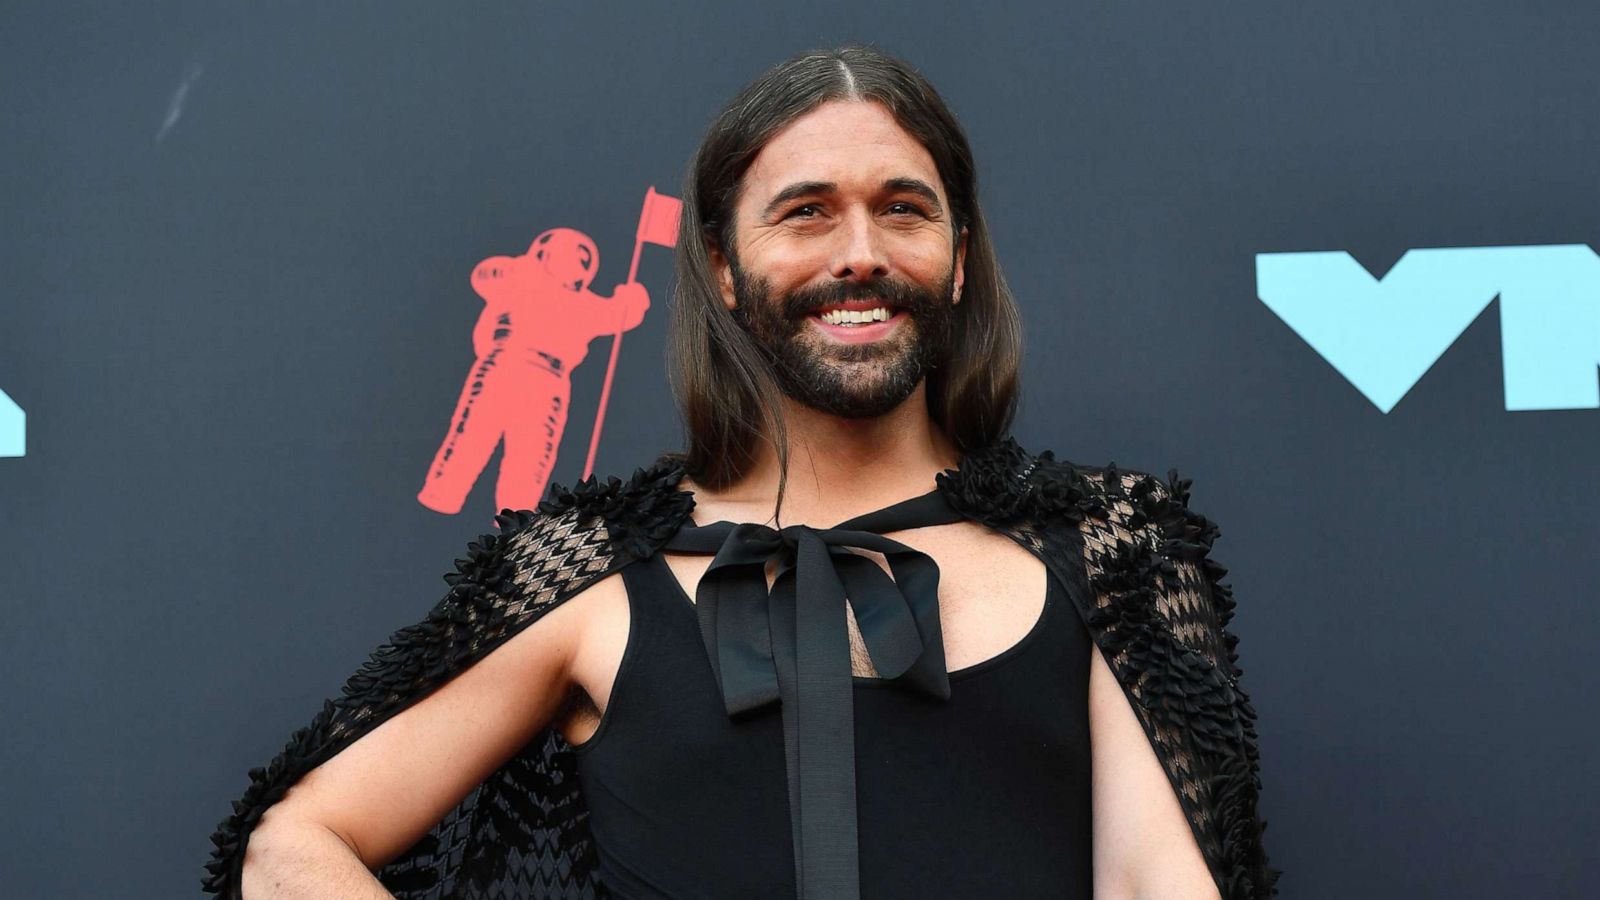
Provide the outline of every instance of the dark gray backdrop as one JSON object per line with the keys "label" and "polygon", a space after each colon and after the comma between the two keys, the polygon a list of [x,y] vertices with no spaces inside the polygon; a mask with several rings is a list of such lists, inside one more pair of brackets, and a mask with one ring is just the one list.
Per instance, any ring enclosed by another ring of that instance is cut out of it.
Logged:
{"label": "dark gray backdrop", "polygon": [[[1380,275],[1408,248],[1600,242],[1596,9],[1589,3],[1025,3],[999,11],[968,4],[677,4],[672,11],[563,4],[8,4],[1,17],[0,387],[29,412],[27,456],[0,460],[0,704],[1,876],[7,897],[166,897],[196,894],[212,828],[264,763],[393,629],[418,619],[445,591],[440,577],[493,514],[493,462],[460,516],[439,516],[414,500],[471,358],[470,330],[480,307],[465,275],[485,255],[521,253],[540,229],[576,226],[602,247],[601,291],[622,280],[644,186],[677,195],[684,163],[718,104],[762,68],[798,50],[857,38],[907,56],[941,88],[971,134],[983,173],[982,197],[1029,332],[1025,404],[1015,433],[1027,449],[1195,478],[1193,506],[1223,525],[1215,556],[1232,569],[1245,682],[1259,710],[1268,847],[1288,898],[1580,897],[1599,879],[1600,789],[1592,772],[1600,532],[1594,471],[1600,410],[1504,411],[1497,317],[1481,316],[1392,412],[1383,415],[1255,298],[1255,253],[1344,249]],[[640,272],[658,304],[624,343],[596,470],[625,475],[680,439],[660,372],[670,252],[647,247]],[[610,341],[598,340],[574,380],[573,413],[554,480],[568,485],[580,474]]]}

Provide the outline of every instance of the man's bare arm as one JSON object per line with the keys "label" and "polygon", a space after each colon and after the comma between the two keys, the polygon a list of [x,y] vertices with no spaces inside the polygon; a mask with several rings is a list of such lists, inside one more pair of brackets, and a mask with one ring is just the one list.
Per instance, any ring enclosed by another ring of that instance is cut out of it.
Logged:
{"label": "man's bare arm", "polygon": [[1096,900],[1219,900],[1219,892],[1171,785],[1126,696],[1097,645],[1091,663],[1089,698],[1091,745],[1094,894]]}
{"label": "man's bare arm", "polygon": [[390,896],[371,874],[411,846],[479,784],[553,721],[571,688],[571,663],[581,641],[586,608],[624,590],[620,575],[611,575],[560,605],[422,700],[395,715],[303,777],[263,817],[247,843],[240,890],[247,900],[337,895],[362,898]]}
{"label": "man's bare arm", "polygon": [[350,846],[337,834],[313,822],[298,822],[274,816],[279,811],[280,803],[263,816],[248,845],[241,873],[241,896],[247,898],[272,898],[276,900],[311,900],[335,896],[352,900],[393,900],[393,895],[387,891]]}

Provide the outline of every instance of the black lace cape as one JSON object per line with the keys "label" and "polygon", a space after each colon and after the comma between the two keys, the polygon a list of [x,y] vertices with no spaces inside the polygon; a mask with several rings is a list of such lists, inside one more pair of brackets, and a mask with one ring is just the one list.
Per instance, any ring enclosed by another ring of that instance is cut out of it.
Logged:
{"label": "black lace cape", "polygon": [[[1273,897],[1279,871],[1268,866],[1257,805],[1260,785],[1255,713],[1239,682],[1235,636],[1226,631],[1235,606],[1222,566],[1208,557],[1219,528],[1187,507],[1190,481],[1169,470],[1166,483],[1142,471],[1076,465],[1045,451],[1035,457],[1007,438],[967,455],[958,467],[936,475],[936,485],[959,510],[1032,550],[1060,579],[1126,694],[1172,785],[1224,900]],[[676,489],[685,472],[665,455],[628,478],[554,486],[535,512],[504,510],[496,519],[501,534],[482,534],[446,578],[450,589],[421,622],[397,630],[267,767],[249,770],[250,786],[210,838],[215,846],[202,883],[206,891],[237,899],[246,844],[261,815],[301,777],[476,662],[570,597],[636,559],[647,557],[678,530],[694,505],[691,493]],[[375,874],[400,898],[604,898],[572,751],[557,729],[549,726],[469,794],[422,839]]]}

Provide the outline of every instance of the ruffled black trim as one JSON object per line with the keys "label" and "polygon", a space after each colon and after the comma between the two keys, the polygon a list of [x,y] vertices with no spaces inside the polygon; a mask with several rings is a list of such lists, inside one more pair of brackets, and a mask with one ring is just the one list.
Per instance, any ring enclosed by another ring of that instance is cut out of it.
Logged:
{"label": "ruffled black trim", "polygon": [[1035,518],[1048,521],[1080,521],[1087,517],[1106,519],[1109,514],[1099,489],[1088,481],[1078,466],[1057,459],[1050,449],[1035,456],[1021,447],[1014,438],[1008,436],[966,457],[958,469],[947,470],[936,476],[936,482],[953,505],[973,519],[999,527]]}
{"label": "ruffled black trim", "polygon": [[[1170,468],[1166,484],[1146,472],[1117,473],[1114,463],[1107,467],[1107,490],[1133,507],[1126,528],[1155,538],[1121,545],[1115,564],[1099,581],[1118,598],[1093,616],[1093,624],[1111,639],[1103,646],[1108,653],[1125,653],[1138,676],[1142,705],[1155,722],[1175,733],[1187,733],[1197,757],[1195,767],[1210,785],[1209,815],[1217,844],[1215,866],[1225,899],[1274,897],[1280,871],[1269,866],[1262,839],[1267,824],[1258,816],[1260,781],[1256,714],[1239,682],[1242,671],[1237,664],[1237,637],[1225,631],[1236,606],[1230,586],[1220,580],[1229,571],[1208,556],[1220,531],[1216,523],[1188,508],[1191,481]],[[1180,579],[1179,563],[1190,565],[1203,582],[1206,607],[1195,612],[1205,638],[1198,646],[1178,640],[1175,624],[1165,619],[1156,601],[1156,591],[1174,593],[1197,587]],[[1123,491],[1121,473],[1135,476],[1130,488]]]}
{"label": "ruffled black trim", "polygon": [[601,484],[593,474],[575,483],[571,489],[553,483],[546,499],[539,503],[539,511],[550,516],[575,509],[579,511],[579,523],[587,524],[596,515],[603,519],[614,544],[635,558],[647,557],[678,530],[694,505],[692,495],[675,489],[685,475],[682,463],[663,457],[646,467],[637,468],[625,484],[613,475]]}
{"label": "ruffled black trim", "polygon": [[1008,436],[965,455],[957,468],[945,470],[935,475],[935,484],[954,507],[973,519],[994,525],[1010,522],[1026,514],[1032,506],[1034,487],[1029,477],[1038,461]]}

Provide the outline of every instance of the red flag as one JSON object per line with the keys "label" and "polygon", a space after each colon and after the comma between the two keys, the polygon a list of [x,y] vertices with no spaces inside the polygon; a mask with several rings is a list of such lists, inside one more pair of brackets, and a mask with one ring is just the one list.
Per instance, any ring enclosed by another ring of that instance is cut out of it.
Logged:
{"label": "red flag", "polygon": [[[627,277],[628,284],[636,281],[642,246],[647,243],[675,248],[683,203],[677,198],[656,192],[651,185],[647,190],[637,230],[633,256]],[[592,473],[602,425],[623,334],[622,320],[619,316],[617,330],[612,345],[612,350],[601,393],[583,478],[588,479]]]}
{"label": "red flag", "polygon": [[648,189],[641,214],[637,235],[639,241],[673,248],[676,244],[682,201],[669,195],[658,193],[652,187]]}

